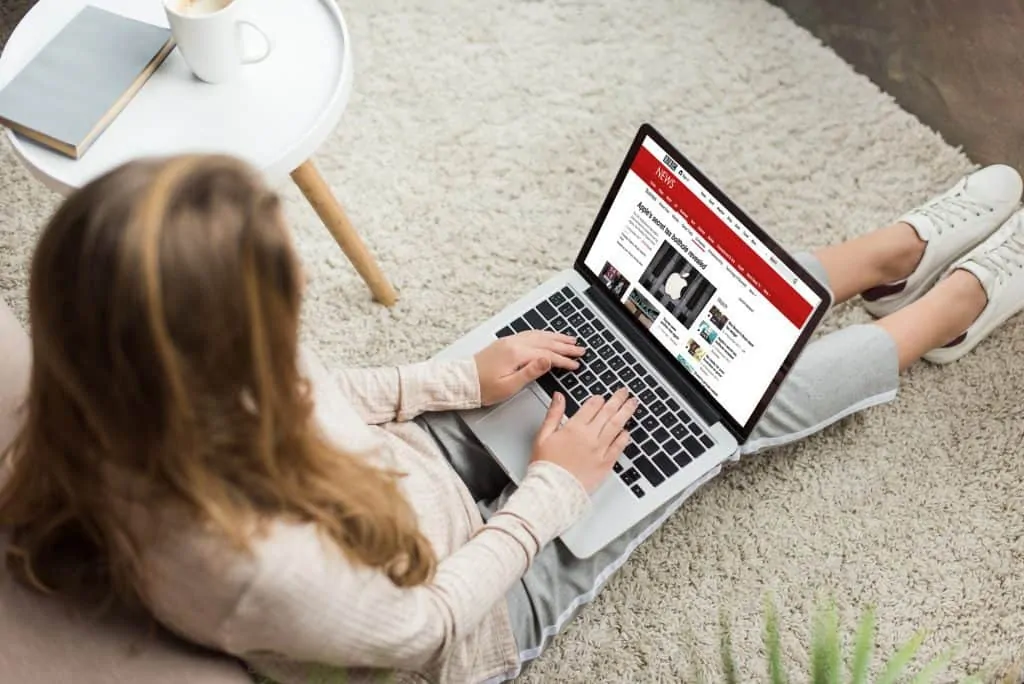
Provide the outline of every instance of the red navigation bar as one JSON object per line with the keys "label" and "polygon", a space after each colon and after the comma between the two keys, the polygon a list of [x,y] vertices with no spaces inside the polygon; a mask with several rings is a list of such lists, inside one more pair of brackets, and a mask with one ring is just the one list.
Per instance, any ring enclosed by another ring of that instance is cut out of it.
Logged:
{"label": "red navigation bar", "polygon": [[742,276],[798,328],[802,327],[813,311],[812,305],[805,299],[746,242],[687,187],[646,148],[640,147],[630,170],[637,175],[674,210]]}

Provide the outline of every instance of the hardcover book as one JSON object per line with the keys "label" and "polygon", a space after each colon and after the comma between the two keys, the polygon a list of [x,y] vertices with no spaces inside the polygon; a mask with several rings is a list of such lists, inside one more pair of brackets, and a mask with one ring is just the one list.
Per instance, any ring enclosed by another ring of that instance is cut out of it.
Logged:
{"label": "hardcover book", "polygon": [[79,158],[127,105],[173,49],[174,45],[169,29],[128,18],[91,6],[85,6],[0,92],[0,123],[28,138],[72,158]]}

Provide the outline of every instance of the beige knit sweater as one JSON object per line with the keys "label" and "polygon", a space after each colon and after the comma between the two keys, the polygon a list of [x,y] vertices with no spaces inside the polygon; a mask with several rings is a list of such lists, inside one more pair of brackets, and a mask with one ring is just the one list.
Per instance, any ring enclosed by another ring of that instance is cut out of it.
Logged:
{"label": "beige knit sweater", "polygon": [[171,629],[200,644],[235,654],[256,670],[284,684],[328,684],[371,680],[383,670],[393,670],[391,681],[478,682],[516,671],[518,656],[507,613],[506,592],[522,575],[538,550],[578,519],[589,504],[588,496],[572,475],[551,463],[535,463],[505,507],[485,526],[467,489],[426,433],[408,420],[423,412],[477,407],[481,399],[475,362],[431,362],[389,369],[351,370],[331,374],[315,356],[304,350],[302,363],[315,391],[317,419],[329,437],[348,450],[361,451],[408,474],[400,483],[440,561],[437,574],[427,585],[399,589],[382,573],[352,564],[311,526],[277,522],[249,556],[232,550],[223,541],[167,515],[148,510],[140,500],[129,513],[145,530],[144,564],[150,601],[156,617]]}

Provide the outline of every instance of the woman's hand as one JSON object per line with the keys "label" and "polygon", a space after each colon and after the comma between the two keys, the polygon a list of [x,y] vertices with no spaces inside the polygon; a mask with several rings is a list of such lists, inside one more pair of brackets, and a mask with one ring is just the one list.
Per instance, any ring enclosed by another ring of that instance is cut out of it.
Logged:
{"label": "woman's hand", "polygon": [[561,394],[555,392],[545,420],[536,437],[532,460],[552,462],[562,467],[576,477],[588,493],[593,493],[601,484],[629,442],[629,436],[624,426],[636,409],[637,401],[623,388],[616,392],[606,401],[601,397],[595,396],[586,401],[572,418],[561,425],[565,407],[565,401]]}
{"label": "woman's hand", "polygon": [[575,338],[551,332],[539,331],[528,331],[497,340],[474,356],[480,383],[482,405],[488,406],[510,398],[529,384],[549,371],[553,367],[574,370],[580,366],[575,359],[585,354],[585,350],[575,344]]}

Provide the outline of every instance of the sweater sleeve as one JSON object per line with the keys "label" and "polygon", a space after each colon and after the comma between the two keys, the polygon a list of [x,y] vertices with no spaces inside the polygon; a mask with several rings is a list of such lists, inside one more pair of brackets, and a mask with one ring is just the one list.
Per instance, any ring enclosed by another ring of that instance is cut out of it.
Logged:
{"label": "sweater sleeve", "polygon": [[589,498],[574,476],[552,463],[534,463],[506,505],[464,545],[440,563],[433,579],[421,586],[398,588],[383,573],[350,563],[339,550],[308,527],[275,531],[273,544],[262,547],[260,573],[241,598],[232,616],[222,624],[222,633],[216,641],[238,657],[271,657],[343,667],[422,670],[444,658],[466,635],[471,633],[524,573],[539,549],[581,517],[589,504]]}
{"label": "sweater sleeve", "polygon": [[480,406],[480,385],[475,361],[470,359],[451,361],[431,361],[389,368],[346,369],[334,374],[335,380],[345,397],[367,423],[379,425],[387,422],[410,420],[423,413],[434,411],[472,409]]}

